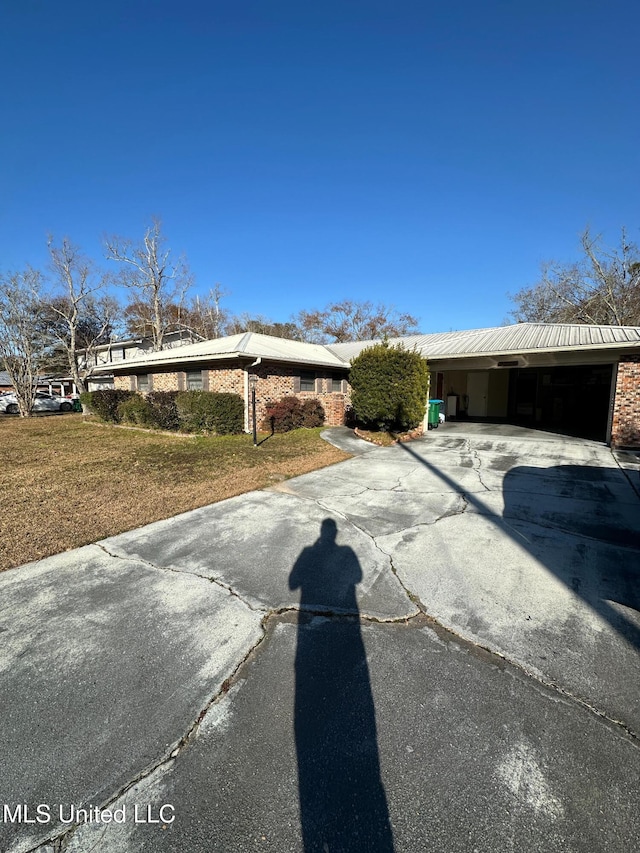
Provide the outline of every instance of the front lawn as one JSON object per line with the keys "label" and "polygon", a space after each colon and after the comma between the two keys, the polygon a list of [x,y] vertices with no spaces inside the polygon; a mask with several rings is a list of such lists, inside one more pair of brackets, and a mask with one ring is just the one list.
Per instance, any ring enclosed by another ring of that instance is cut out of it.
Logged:
{"label": "front lawn", "polygon": [[89,543],[167,517],[305,473],[345,459],[347,455],[319,438],[320,429],[295,431],[271,436],[257,449],[253,447],[251,435],[215,437],[187,437],[158,434],[103,425],[79,414],[21,419],[0,415],[1,474],[0,505],[0,570]]}

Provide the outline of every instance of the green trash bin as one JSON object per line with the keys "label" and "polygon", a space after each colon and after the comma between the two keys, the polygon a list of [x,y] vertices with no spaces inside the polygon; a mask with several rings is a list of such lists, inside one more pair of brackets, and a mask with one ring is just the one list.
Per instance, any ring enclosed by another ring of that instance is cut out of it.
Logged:
{"label": "green trash bin", "polygon": [[438,428],[439,425],[440,405],[445,401],[437,399],[428,400],[428,416],[427,421],[429,430]]}
{"label": "green trash bin", "polygon": [[76,412],[82,412],[82,405],[79,398],[74,398],[72,401],[73,411]]}

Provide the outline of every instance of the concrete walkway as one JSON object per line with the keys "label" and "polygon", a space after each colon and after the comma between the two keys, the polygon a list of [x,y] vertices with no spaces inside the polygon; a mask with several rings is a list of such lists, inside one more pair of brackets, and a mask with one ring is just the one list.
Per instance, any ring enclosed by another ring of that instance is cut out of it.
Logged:
{"label": "concrete walkway", "polygon": [[[376,851],[499,853],[506,851],[628,851],[640,849],[640,614],[640,498],[634,487],[639,468],[632,457],[618,460],[602,445],[545,434],[447,425],[414,443],[384,448],[358,444],[359,455],[342,464],[0,574],[1,743],[4,820],[0,825],[0,851],[93,851]],[[346,431],[330,430],[333,442],[355,441]]]}

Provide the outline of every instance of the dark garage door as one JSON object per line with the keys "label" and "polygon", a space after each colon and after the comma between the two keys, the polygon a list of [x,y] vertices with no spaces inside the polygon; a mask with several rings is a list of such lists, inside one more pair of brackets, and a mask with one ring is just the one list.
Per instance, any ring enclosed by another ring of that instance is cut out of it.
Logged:
{"label": "dark garage door", "polygon": [[509,420],[514,423],[540,428],[605,442],[606,436],[612,377],[612,365],[591,366],[564,366],[512,369],[510,373],[509,396]]}

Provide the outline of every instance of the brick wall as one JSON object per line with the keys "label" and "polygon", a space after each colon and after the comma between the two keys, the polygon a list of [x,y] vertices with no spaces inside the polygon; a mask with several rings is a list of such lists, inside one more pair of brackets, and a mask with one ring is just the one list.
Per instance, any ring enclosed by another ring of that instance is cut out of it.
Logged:
{"label": "brick wall", "polygon": [[325,422],[327,426],[343,425],[345,408],[350,404],[350,388],[345,381],[345,393],[331,392],[331,375],[338,372],[329,369],[306,367],[305,370],[314,370],[317,378],[315,391],[296,391],[296,380],[300,375],[301,368],[293,365],[266,363],[250,369],[251,373],[258,376],[256,392],[256,413],[258,425],[262,423],[268,405],[286,396],[295,396],[302,400],[309,399],[318,399],[325,410]]}
{"label": "brick wall", "polygon": [[612,424],[612,430],[611,443],[613,447],[640,447],[640,355],[621,356],[618,368]]}
{"label": "brick wall", "polygon": [[178,375],[176,371],[172,373],[156,373],[152,374],[151,391],[172,391],[178,389]]}
{"label": "brick wall", "polygon": [[[331,373],[337,373],[329,369],[317,368],[315,372],[317,377],[315,391],[295,391],[301,368],[292,365],[263,363],[249,369],[252,373],[258,376],[256,392],[256,409],[258,426],[262,423],[268,405],[279,400],[285,396],[296,396],[302,400],[309,399],[318,399],[325,410],[325,424],[330,425],[340,425],[344,423],[345,407],[350,404],[350,387],[344,381],[345,393],[331,392]],[[239,367],[221,367],[207,370],[208,391],[234,393],[244,398],[244,370]],[[177,372],[152,373],[152,390],[163,391],[176,390],[184,386]],[[131,376],[114,376],[114,385],[115,389],[132,390]],[[253,427],[249,419],[249,428]]]}
{"label": "brick wall", "polygon": [[240,368],[236,367],[234,368],[221,368],[208,370],[208,390],[217,393],[234,393],[244,397],[244,371]]}

